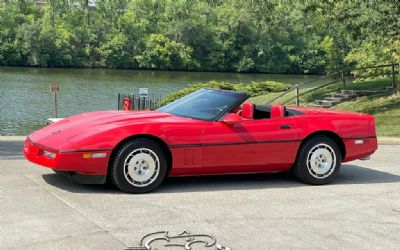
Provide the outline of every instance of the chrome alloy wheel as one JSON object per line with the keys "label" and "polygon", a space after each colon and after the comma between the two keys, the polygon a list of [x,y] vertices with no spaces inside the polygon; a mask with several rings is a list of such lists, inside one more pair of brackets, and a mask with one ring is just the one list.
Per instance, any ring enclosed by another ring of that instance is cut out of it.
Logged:
{"label": "chrome alloy wheel", "polygon": [[307,158],[307,167],[310,174],[314,177],[320,179],[326,178],[328,176],[334,171],[336,164],[336,157],[335,152],[332,147],[326,144],[322,143],[313,147],[309,152]]}
{"label": "chrome alloy wheel", "polygon": [[139,148],[131,152],[126,158],[124,162],[124,175],[127,181],[132,185],[138,187],[144,187],[149,185],[153,183],[157,178],[160,172],[160,162],[158,157],[152,150],[145,148]]}

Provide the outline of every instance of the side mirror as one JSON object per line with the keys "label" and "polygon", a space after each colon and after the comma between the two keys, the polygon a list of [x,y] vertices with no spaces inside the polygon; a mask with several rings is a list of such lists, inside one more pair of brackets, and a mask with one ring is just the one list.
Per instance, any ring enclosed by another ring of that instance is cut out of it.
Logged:
{"label": "side mirror", "polygon": [[243,120],[242,117],[234,113],[230,113],[226,115],[222,120],[222,122],[228,125],[234,125],[234,124],[239,122]]}

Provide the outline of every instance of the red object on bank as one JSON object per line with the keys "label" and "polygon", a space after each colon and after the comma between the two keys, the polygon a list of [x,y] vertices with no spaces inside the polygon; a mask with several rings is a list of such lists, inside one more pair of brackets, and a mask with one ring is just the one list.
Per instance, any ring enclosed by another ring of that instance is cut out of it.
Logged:
{"label": "red object on bank", "polygon": [[131,110],[132,105],[132,101],[131,98],[127,97],[126,97],[124,98],[123,99],[123,109],[124,111]]}

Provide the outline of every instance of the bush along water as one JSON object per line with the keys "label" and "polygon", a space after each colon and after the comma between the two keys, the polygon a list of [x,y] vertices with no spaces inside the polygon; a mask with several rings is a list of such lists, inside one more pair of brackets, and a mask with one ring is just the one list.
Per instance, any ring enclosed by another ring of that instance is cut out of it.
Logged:
{"label": "bush along water", "polygon": [[172,93],[168,95],[160,102],[159,106],[162,106],[178,99],[186,95],[203,88],[208,88],[226,90],[241,92],[247,93],[252,97],[263,95],[267,93],[274,92],[279,92],[284,91],[290,88],[289,84],[273,81],[261,81],[257,82],[253,81],[249,83],[245,84],[241,83],[231,83],[225,82],[209,81],[211,82],[191,84],[187,87],[180,90]]}

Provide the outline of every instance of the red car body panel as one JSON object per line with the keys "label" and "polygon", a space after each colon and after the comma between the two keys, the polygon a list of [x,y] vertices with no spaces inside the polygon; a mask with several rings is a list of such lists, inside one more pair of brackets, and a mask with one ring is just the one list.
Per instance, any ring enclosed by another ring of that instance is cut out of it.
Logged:
{"label": "red car body panel", "polygon": [[[134,136],[149,136],[163,142],[169,149],[172,160],[172,164],[169,176],[199,175],[241,173],[287,171],[293,166],[298,151],[304,139],[315,133],[329,133],[337,135],[343,143],[345,152],[344,162],[369,156],[377,149],[374,118],[369,115],[320,109],[289,107],[302,114],[287,117],[250,120],[244,120],[232,125],[219,121],[205,121],[182,117],[156,111],[103,111],[86,113],[70,117],[39,130],[29,135],[24,146],[24,154],[27,159],[40,165],[58,170],[67,171],[87,175],[107,175],[111,153],[121,142]],[[104,158],[83,158],[86,153],[106,153]],[[48,151],[57,154],[54,159],[43,155],[43,151]],[[355,140],[363,140],[363,144],[356,144]]]}
{"label": "red car body panel", "polygon": [[[265,119],[242,121],[240,125],[230,126],[220,122],[214,122],[205,128],[203,135],[203,145],[202,149],[203,163],[202,174],[209,174],[223,173],[231,171],[239,173],[244,172],[283,171],[288,169],[292,166],[295,159],[297,150],[300,144],[300,135],[293,116],[279,119],[269,119],[267,123]],[[281,124],[287,124],[293,128],[289,130],[280,129]]]}

